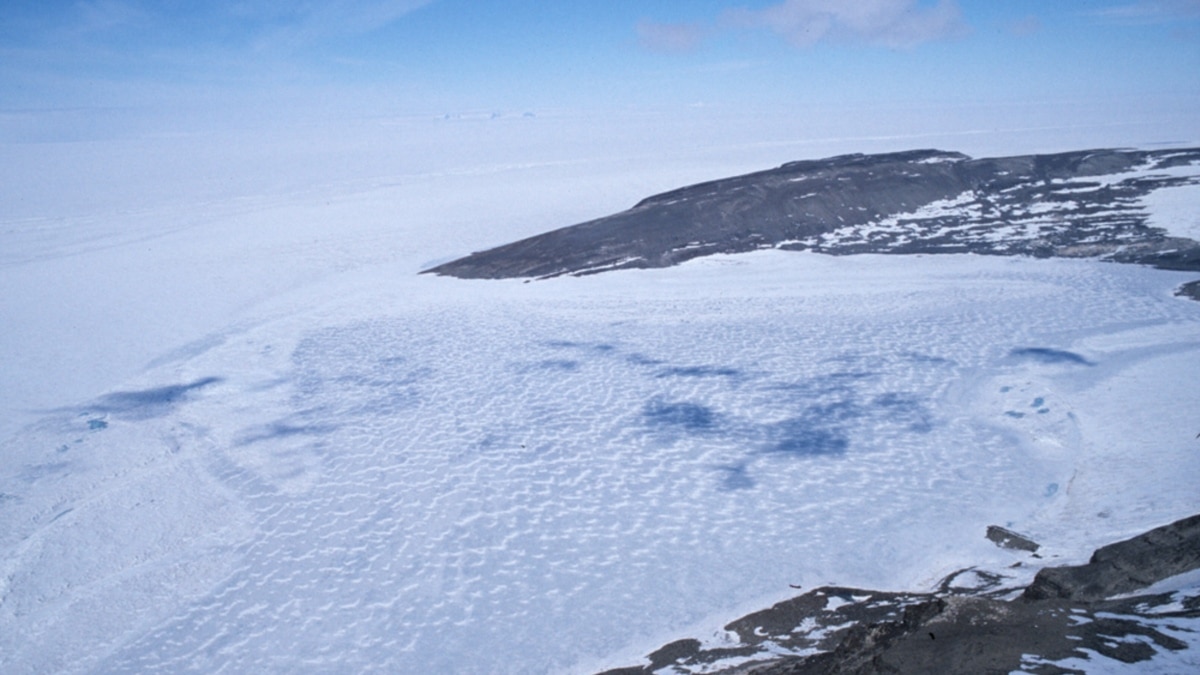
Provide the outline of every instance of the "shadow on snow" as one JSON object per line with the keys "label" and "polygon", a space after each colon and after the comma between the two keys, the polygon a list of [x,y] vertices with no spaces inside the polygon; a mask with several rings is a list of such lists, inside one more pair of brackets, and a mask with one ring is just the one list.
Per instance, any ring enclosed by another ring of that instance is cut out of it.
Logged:
{"label": "shadow on snow", "polygon": [[1048,348],[1027,347],[1025,348],[1017,348],[1010,351],[1009,356],[1017,358],[1031,360],[1048,364],[1064,364],[1094,366],[1093,362],[1080,355],[1073,352]]}
{"label": "shadow on snow", "polygon": [[165,416],[186,400],[192,392],[222,381],[219,377],[206,377],[187,384],[172,385],[136,391],[115,392],[102,397],[94,404],[89,406],[89,410],[137,420],[150,419]]}

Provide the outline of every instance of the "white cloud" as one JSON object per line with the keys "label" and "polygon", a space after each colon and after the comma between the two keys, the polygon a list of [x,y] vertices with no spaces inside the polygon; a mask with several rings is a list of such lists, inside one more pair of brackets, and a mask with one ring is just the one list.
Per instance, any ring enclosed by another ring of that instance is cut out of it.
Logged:
{"label": "white cloud", "polygon": [[807,47],[826,40],[846,40],[893,48],[909,48],[927,42],[959,36],[968,29],[955,0],[939,0],[934,6],[910,0],[786,0],[760,10],[740,9],[726,13],[725,24],[736,27],[768,29],[799,47]]}

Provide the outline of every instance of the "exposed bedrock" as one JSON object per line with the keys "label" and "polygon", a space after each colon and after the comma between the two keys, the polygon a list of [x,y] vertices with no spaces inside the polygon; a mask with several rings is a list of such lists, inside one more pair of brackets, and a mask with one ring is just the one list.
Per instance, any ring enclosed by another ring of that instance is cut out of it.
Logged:
{"label": "exposed bedrock", "polygon": [[942,253],[965,252],[999,255],[1094,257],[1180,270],[1200,270],[1200,244],[1151,226],[1141,199],[1159,188],[1200,183],[1200,149],[1178,150],[1090,150],[1057,154],[974,159],[960,153],[925,150],[873,155],[858,154],[785,164],[775,169],[698,184],[649,197],[629,210],[493,248],[426,270],[439,275],[487,279],[591,274],[616,269],[664,267],[709,254],[743,252],[763,248],[813,251],[836,255],[860,253]]}
{"label": "exposed bedrock", "polygon": [[946,578],[935,593],[899,593],[824,586],[741,618],[724,627],[732,639],[719,646],[707,646],[695,639],[678,640],[648,655],[649,664],[608,671],[607,675],[645,675],[659,671],[770,675],[838,675],[954,673],[1080,673],[1068,660],[1092,660],[1097,655],[1129,664],[1145,662],[1162,653],[1196,648],[1195,624],[1200,621],[1200,588],[1191,582],[1178,592],[1132,595],[1159,581],[1200,568],[1200,517],[1196,515],[1097,550],[1088,565],[1044,568],[1018,598],[1006,601],[1021,589],[1004,586],[1004,575],[972,569],[962,570]]}
{"label": "exposed bedrock", "polygon": [[1022,594],[1028,600],[1059,598],[1069,600],[1090,601],[1139,590],[1166,578],[1200,567],[1200,514],[1147,532],[1138,536],[1097,549],[1087,565],[1043,568],[1037,575],[1034,581]]}

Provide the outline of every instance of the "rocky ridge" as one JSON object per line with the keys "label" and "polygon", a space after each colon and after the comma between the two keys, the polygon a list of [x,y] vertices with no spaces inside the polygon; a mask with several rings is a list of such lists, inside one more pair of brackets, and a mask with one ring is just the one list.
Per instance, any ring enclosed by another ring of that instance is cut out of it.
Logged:
{"label": "rocky ridge", "polygon": [[537,278],[590,274],[619,269],[665,267],[706,255],[773,248],[839,255],[863,253],[965,253],[1096,258],[1180,270],[1200,270],[1200,243],[1152,227],[1141,199],[1158,189],[1183,185],[1200,185],[1200,148],[1163,150],[1090,150],[1056,154],[974,159],[960,153],[924,150],[872,155],[857,154],[788,163],[774,169],[698,184],[649,197],[628,210],[483,251],[435,267],[425,272],[464,278]]}
{"label": "rocky ridge", "polygon": [[[1200,578],[1181,584],[1185,590],[1133,595],[1159,581],[1200,569],[1200,514],[1097,550],[1085,566],[1042,568],[1026,589],[1007,587],[1005,575],[972,569],[955,572],[930,593],[900,593],[825,586],[726,624],[727,639],[718,646],[687,638],[668,644],[646,656],[646,664],[607,671],[602,675],[648,675],[652,673],[714,673],[770,675],[865,675],[881,673],[1007,673],[1018,671],[1044,674],[1081,673],[1101,658],[1125,664],[1144,664],[1165,653],[1180,653],[1200,646]],[[1200,654],[1191,660],[1200,665]]]}

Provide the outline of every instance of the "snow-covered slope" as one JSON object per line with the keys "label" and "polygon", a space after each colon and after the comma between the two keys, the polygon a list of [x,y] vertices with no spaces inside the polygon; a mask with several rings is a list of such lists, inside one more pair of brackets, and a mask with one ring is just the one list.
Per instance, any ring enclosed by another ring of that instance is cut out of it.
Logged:
{"label": "snow-covered slope", "polygon": [[[589,208],[630,191],[625,164],[605,161],[569,170],[546,164],[312,187],[298,195],[221,202],[198,212],[213,219],[180,229],[157,229],[145,214],[98,223],[91,241],[69,227],[12,218],[3,274],[7,286],[5,360],[18,385],[42,372],[21,357],[55,360],[32,347],[37,329],[56,337],[62,360],[44,375],[66,382],[74,369],[99,391],[35,405],[31,420],[3,440],[0,455],[0,670],[7,672],[566,672],[621,665],[678,636],[706,630],[792,594],[789,584],[924,590],[963,566],[1003,571],[1018,558],[983,539],[989,523],[1010,526],[1046,542],[1046,563],[1080,563],[1095,547],[1197,511],[1196,407],[1200,353],[1200,305],[1171,295],[1189,274],[1076,260],[952,256],[827,256],[777,251],[711,256],[674,267],[538,282],[475,282],[415,273],[461,246],[540,231],[533,197],[549,183],[554,219],[581,215],[569,188],[597,184]],[[479,210],[508,209],[503,233],[479,229]],[[72,311],[104,333],[62,327]],[[99,376],[83,366],[104,357],[115,361]],[[130,237],[124,222],[143,223],[148,236]]]}

